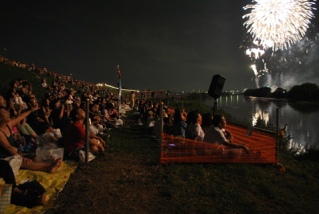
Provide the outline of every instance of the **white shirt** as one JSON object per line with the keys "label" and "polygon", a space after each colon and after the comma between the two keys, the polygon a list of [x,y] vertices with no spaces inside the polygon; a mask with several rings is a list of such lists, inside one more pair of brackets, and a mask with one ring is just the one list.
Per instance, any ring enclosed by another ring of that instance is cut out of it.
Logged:
{"label": "white shirt", "polygon": [[207,128],[206,131],[204,139],[204,142],[209,142],[218,144],[222,145],[222,144],[230,142],[226,139],[226,138],[222,130],[218,127],[211,126]]}
{"label": "white shirt", "polygon": [[196,123],[197,124],[190,123],[188,129],[188,130],[191,134],[191,136],[195,138],[195,139],[199,141],[203,141],[203,140],[205,136],[205,134],[200,125]]}

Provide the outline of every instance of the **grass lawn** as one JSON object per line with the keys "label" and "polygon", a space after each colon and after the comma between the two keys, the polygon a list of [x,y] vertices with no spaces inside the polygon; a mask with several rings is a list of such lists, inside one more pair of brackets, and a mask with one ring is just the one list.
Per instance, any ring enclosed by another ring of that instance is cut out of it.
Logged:
{"label": "grass lawn", "polygon": [[113,150],[107,152],[106,156],[101,156],[87,164],[81,164],[57,199],[55,209],[56,213],[318,213],[319,207],[319,169],[318,154],[304,156],[297,158],[289,154],[280,154],[280,163],[285,167],[281,168],[272,165],[234,164],[174,164],[160,165],[159,160],[160,149],[159,142],[151,140],[141,129],[134,128],[126,129],[111,130],[111,137],[108,143]]}

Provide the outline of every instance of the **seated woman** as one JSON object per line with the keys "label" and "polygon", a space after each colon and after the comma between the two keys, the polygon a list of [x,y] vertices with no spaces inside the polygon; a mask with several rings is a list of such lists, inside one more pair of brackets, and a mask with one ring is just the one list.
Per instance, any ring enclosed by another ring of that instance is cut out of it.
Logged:
{"label": "seated woman", "polygon": [[[13,133],[16,137],[19,136],[20,140],[23,138],[25,142],[31,143],[30,144],[30,146],[34,145],[38,136],[33,129],[32,129],[26,121],[26,118],[23,119],[23,120],[18,123],[18,124],[11,127]],[[12,108],[12,102],[9,103],[9,106],[7,106],[7,102],[5,101],[1,95],[0,96],[0,107],[2,107],[6,109],[10,112],[10,120],[12,120],[21,114],[21,111],[18,112],[13,109],[15,108]]]}
{"label": "seated woman", "polygon": [[[33,111],[37,110],[38,107],[33,108],[21,114],[17,117],[11,120],[10,117],[10,113],[4,108],[0,106],[0,160],[14,155],[20,155],[17,148],[13,146],[15,143],[15,139],[12,133],[12,127],[17,124],[26,117]],[[50,162],[35,162],[31,159],[23,157],[23,162],[22,160],[21,168],[35,171],[42,171],[50,173],[54,173],[61,165],[62,161],[63,160],[59,159],[52,163]]]}
{"label": "seated woman", "polygon": [[204,140],[206,142],[210,142],[214,144],[220,145],[219,148],[221,153],[223,157],[232,158],[236,158],[240,157],[242,153],[242,149],[244,149],[246,153],[250,152],[249,148],[247,147],[243,144],[236,144],[232,142],[232,137],[231,133],[226,130],[225,130],[227,122],[226,121],[224,116],[222,115],[214,115],[212,122],[212,126],[206,129]]}
{"label": "seated woman", "polygon": [[205,134],[202,128],[201,127],[202,121],[202,117],[200,113],[196,111],[192,111],[187,114],[187,123],[188,123],[186,131],[186,138],[198,141],[203,141]]}
{"label": "seated woman", "polygon": [[89,131],[93,134],[98,135],[99,133],[103,133],[104,126],[102,125],[101,118],[101,114],[99,110],[99,105],[98,103],[94,103],[90,105],[90,110],[89,117],[91,122],[89,127]]}
{"label": "seated woman", "polygon": [[62,103],[60,98],[55,98],[57,99],[53,99],[50,103],[50,107],[52,111],[51,111],[49,119],[54,129],[60,129],[62,134],[64,132],[67,126],[68,122],[68,118],[67,112],[69,113],[68,107],[63,103]]}
{"label": "seated woman", "polygon": [[[79,160],[79,150],[84,148],[85,144],[85,131],[84,122],[86,118],[86,114],[82,108],[77,107],[71,110],[70,116],[73,122],[70,126],[66,131],[63,138],[65,153],[65,158],[69,159],[78,160]],[[89,148],[90,152],[94,154],[99,152],[103,152],[105,151],[104,146],[106,146],[105,143],[102,138],[91,133],[89,133]]]}

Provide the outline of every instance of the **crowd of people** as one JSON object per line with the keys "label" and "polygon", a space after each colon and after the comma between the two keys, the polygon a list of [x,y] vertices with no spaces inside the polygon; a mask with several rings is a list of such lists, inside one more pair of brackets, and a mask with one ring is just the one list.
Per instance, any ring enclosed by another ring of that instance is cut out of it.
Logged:
{"label": "crowd of people", "polygon": [[[244,151],[248,153],[249,149],[245,145],[233,143],[231,133],[227,132],[225,116],[220,115],[202,114],[196,111],[188,112],[184,109],[175,109],[165,105],[161,116],[160,103],[138,95],[133,91],[119,100],[116,93],[104,90],[95,85],[42,69],[37,69],[34,65],[30,66],[25,65],[28,70],[55,77],[56,81],[49,84],[44,77],[39,83],[45,93],[44,97],[38,97],[33,93],[32,86],[26,79],[15,79],[9,83],[7,93],[0,95],[0,159],[5,160],[13,156],[22,156],[21,168],[31,170],[55,173],[61,165],[63,159],[79,160],[80,151],[84,149],[86,137],[85,119],[87,114],[86,109],[89,104],[89,129],[88,141],[90,152],[94,154],[104,153],[107,148],[106,141],[110,129],[115,129],[124,124],[120,117],[128,110],[133,110],[136,124],[144,127],[147,133],[155,138],[159,138],[160,130],[167,134],[199,141],[209,142],[218,145],[223,155],[240,154]],[[43,147],[47,149],[64,148],[63,157],[53,158],[49,161],[40,161],[27,154],[34,154],[37,149]],[[67,82],[80,88],[80,92],[66,86]],[[10,62],[12,66],[19,66],[19,62]],[[122,101],[120,110],[118,100]],[[2,57],[0,61],[4,62]]]}
{"label": "crowd of people", "polygon": [[[42,171],[48,173],[54,173],[58,171],[61,165],[63,160],[69,159],[70,160],[79,161],[80,151],[85,149],[86,133],[85,121],[87,114],[89,117],[89,151],[93,154],[103,154],[108,147],[105,140],[109,137],[110,130],[123,125],[120,115],[123,115],[130,107],[126,104],[126,100],[122,99],[122,106],[119,110],[117,93],[113,91],[109,91],[87,82],[78,80],[43,69],[38,69],[34,65],[28,66],[15,61],[7,60],[0,56],[0,62],[13,66],[25,68],[34,73],[39,81],[40,91],[34,93],[32,85],[28,80],[16,78],[7,84],[8,90],[0,95],[0,143],[1,177],[8,183],[15,183],[12,174],[15,170],[11,163],[14,158],[18,157],[22,160],[18,168],[36,171]],[[37,157],[37,151],[43,151],[43,147],[45,151],[63,148],[64,154],[58,157],[54,156],[49,158],[45,161]],[[12,196],[19,196],[19,190],[13,185]],[[47,82],[46,75],[55,80],[50,83]],[[26,201],[22,191],[20,198]],[[40,204],[44,201],[41,200],[34,204]],[[89,112],[85,111],[89,105]],[[6,167],[7,163],[12,167]],[[39,79],[40,73],[43,78]],[[43,97],[39,96],[44,93]],[[70,85],[74,87],[66,87]],[[15,201],[12,197],[11,201]]]}
{"label": "crowd of people", "polygon": [[[216,146],[218,153],[222,155],[222,157],[227,158],[240,157],[244,153],[251,153],[250,149],[244,144],[237,144],[233,142],[233,136],[227,129],[227,123],[225,117],[222,115],[213,115],[210,113],[205,113],[203,114],[197,111],[192,111],[188,112],[184,109],[175,109],[165,106],[163,107],[163,132],[169,135],[209,143]],[[145,115],[143,120],[145,123],[145,128],[150,135],[155,135],[155,137],[160,138],[160,129],[161,127],[156,124],[160,124],[159,105],[155,105],[151,102],[150,102],[142,107],[141,115]],[[216,154],[216,150],[215,152],[211,152],[211,154]]]}
{"label": "crowd of people", "polygon": [[[74,89],[60,88],[65,84],[58,84],[58,87],[47,87],[44,98],[37,98],[28,85],[26,80],[15,80],[10,83],[10,88],[7,94],[0,96],[0,156],[3,158],[21,153],[35,152],[38,146],[63,147],[65,151],[64,159],[72,158],[76,160],[74,149],[81,149],[84,147],[85,135],[85,122],[86,114],[85,110],[89,104],[89,119],[90,123],[88,128],[90,135],[90,145],[100,143],[95,147],[91,147],[91,152],[104,152],[105,143],[103,139],[108,136],[107,130],[118,127],[120,119],[116,101],[113,97],[107,94],[104,98],[97,92],[94,93],[86,91],[80,96],[76,96]],[[21,168],[32,169],[28,165],[22,164]],[[59,166],[58,162],[53,166]],[[70,146],[70,141],[74,144]],[[53,88],[58,89],[52,91]]]}

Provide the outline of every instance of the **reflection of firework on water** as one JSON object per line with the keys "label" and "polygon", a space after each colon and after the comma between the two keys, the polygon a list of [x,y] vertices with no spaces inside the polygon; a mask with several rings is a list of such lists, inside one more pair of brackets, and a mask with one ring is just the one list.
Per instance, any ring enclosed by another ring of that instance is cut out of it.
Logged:
{"label": "reflection of firework on water", "polygon": [[[253,63],[251,67],[254,73],[254,77],[257,87],[272,86],[278,85],[288,87],[295,83],[291,77],[288,84],[288,77],[297,70],[305,71],[306,66],[304,64],[309,62],[305,59],[310,53],[310,49],[317,51],[317,44],[314,40],[319,35],[312,31],[316,28],[316,24],[312,23],[311,19],[316,17],[313,11],[316,11],[315,0],[252,0],[253,3],[245,6],[244,9],[250,12],[242,17],[245,19],[244,26],[248,29],[242,45],[246,50],[246,53],[250,58]],[[314,38],[310,38],[309,32],[316,36]]]}
{"label": "reflection of firework on water", "polygon": [[248,33],[252,34],[253,38],[260,40],[261,45],[265,47],[286,48],[295,43],[301,41],[310,25],[310,19],[314,17],[313,9],[316,9],[312,6],[316,3],[312,1],[302,0],[255,0],[256,4],[250,4],[244,7],[244,10],[251,9],[250,13],[243,16],[244,19],[248,19],[243,23],[247,27]]}

